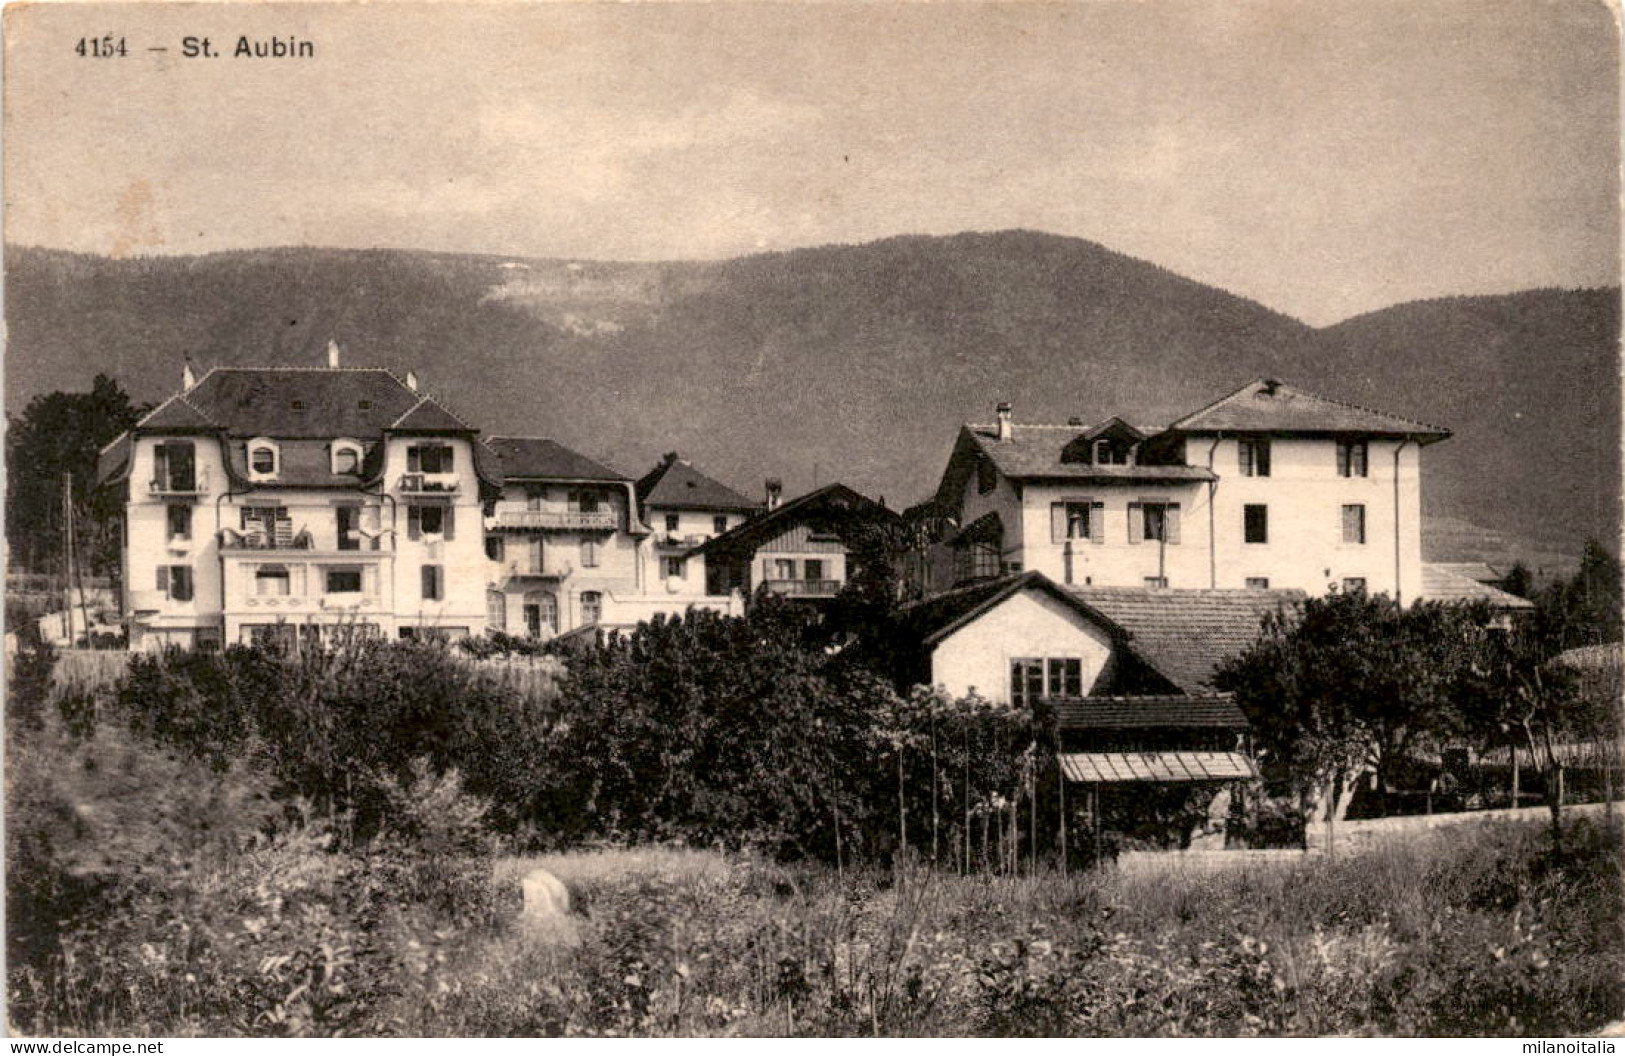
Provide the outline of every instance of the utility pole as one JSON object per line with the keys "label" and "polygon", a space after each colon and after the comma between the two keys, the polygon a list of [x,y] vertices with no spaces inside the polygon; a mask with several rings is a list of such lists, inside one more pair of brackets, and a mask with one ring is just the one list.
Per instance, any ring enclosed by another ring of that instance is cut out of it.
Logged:
{"label": "utility pole", "polygon": [[74,643],[73,624],[73,607],[72,586],[74,579],[73,523],[72,506],[72,488],[71,475],[64,473],[63,482],[62,504],[64,543],[64,627],[69,649]]}

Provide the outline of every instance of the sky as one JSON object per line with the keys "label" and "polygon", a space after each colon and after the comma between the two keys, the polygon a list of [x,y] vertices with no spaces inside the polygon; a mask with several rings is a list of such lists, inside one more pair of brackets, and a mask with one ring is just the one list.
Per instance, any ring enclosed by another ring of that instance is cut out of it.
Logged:
{"label": "sky", "polygon": [[[1223,0],[1083,0],[1071,3],[258,4],[38,4],[5,10],[5,240],[121,256],[296,244],[403,248],[588,259],[695,259],[887,237],[1023,227],[1093,240],[1320,325],[1397,302],[1440,295],[1619,282],[1619,40],[1610,6],[1590,0]],[[205,37],[228,53],[241,35],[312,41],[314,59],[184,58],[183,37]],[[125,38],[128,56],[98,60],[73,54],[80,37],[96,31]]]}

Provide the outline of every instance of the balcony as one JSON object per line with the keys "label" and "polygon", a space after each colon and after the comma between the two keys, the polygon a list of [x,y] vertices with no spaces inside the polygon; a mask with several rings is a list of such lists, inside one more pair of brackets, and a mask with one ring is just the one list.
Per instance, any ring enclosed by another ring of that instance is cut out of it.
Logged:
{"label": "balcony", "polygon": [[689,550],[698,547],[714,537],[706,533],[693,533],[681,534],[673,532],[666,532],[656,536],[655,541],[656,545],[662,548]]}
{"label": "balcony", "polygon": [[499,511],[495,518],[494,529],[589,531],[615,531],[618,526],[618,516],[615,510],[585,511],[528,511]]}
{"label": "balcony", "polygon": [[171,474],[167,477],[156,477],[149,482],[149,494],[156,497],[175,498],[186,497],[195,498],[207,493],[209,489],[209,478],[205,471],[200,470],[191,474]]}
{"label": "balcony", "polygon": [[838,594],[844,584],[841,580],[813,579],[765,579],[762,584],[770,593],[790,597],[815,598],[832,598]]}
{"label": "balcony", "polygon": [[523,559],[514,559],[498,563],[494,563],[498,568],[497,581],[502,582],[518,579],[551,579],[556,580],[568,577],[573,571],[573,566],[567,562],[558,563],[545,561],[539,565],[532,561]]}
{"label": "balcony", "polygon": [[419,472],[402,474],[398,479],[397,489],[402,495],[414,497],[451,497],[457,494],[460,484],[454,477]]}

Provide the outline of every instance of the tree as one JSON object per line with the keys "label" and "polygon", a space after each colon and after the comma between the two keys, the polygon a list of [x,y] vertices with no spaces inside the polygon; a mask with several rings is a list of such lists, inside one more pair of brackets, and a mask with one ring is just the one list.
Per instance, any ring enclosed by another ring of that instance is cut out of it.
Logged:
{"label": "tree", "polygon": [[1529,569],[1521,560],[1514,563],[1501,584],[1501,589],[1516,596],[1528,599],[1532,597],[1534,592],[1533,576]]}
{"label": "tree", "polygon": [[64,476],[72,480],[77,547],[97,573],[117,567],[120,541],[116,526],[123,507],[118,494],[95,491],[99,450],[137,422],[146,410],[133,406],[124,390],[107,375],[96,375],[89,393],[54,392],[34,398],[15,419],[8,416],[6,527],[14,563],[40,572],[57,570],[64,550],[62,493]]}
{"label": "tree", "polygon": [[1233,693],[1253,725],[1268,778],[1288,786],[1308,814],[1323,804],[1329,826],[1346,810],[1357,774],[1371,768],[1383,788],[1418,749],[1437,749],[1461,734],[1463,723],[1458,703],[1485,638],[1490,613],[1482,606],[1422,602],[1405,609],[1388,597],[1335,593],[1303,602],[1297,611],[1266,616],[1259,641],[1216,671],[1214,686]]}

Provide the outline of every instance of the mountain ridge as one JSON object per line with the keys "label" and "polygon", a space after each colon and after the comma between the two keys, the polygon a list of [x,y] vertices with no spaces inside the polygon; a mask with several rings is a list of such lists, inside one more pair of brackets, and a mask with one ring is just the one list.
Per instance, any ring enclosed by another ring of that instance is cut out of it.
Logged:
{"label": "mountain ridge", "polygon": [[[203,366],[322,362],[327,340],[338,340],[347,363],[415,369],[426,385],[489,432],[550,435],[636,476],[674,447],[730,485],[780,475],[794,492],[837,478],[900,505],[931,493],[959,423],[984,418],[996,400],[1014,401],[1018,421],[1125,416],[1167,422],[1260,375],[1276,375],[1315,392],[1451,427],[1456,438],[1430,448],[1425,503],[1431,516],[1449,516],[1573,551],[1588,534],[1615,541],[1618,529],[1618,291],[1611,288],[1449,296],[1399,304],[1317,328],[1256,302],[1086,240],[1022,230],[892,238],[703,261],[625,262],[404,250],[285,247],[121,260],[37,247],[7,246],[8,407],[55,388],[84,388],[99,369],[115,375],[139,401],[159,398],[177,388],[183,352]],[[1520,443],[1557,455],[1532,464]]]}

